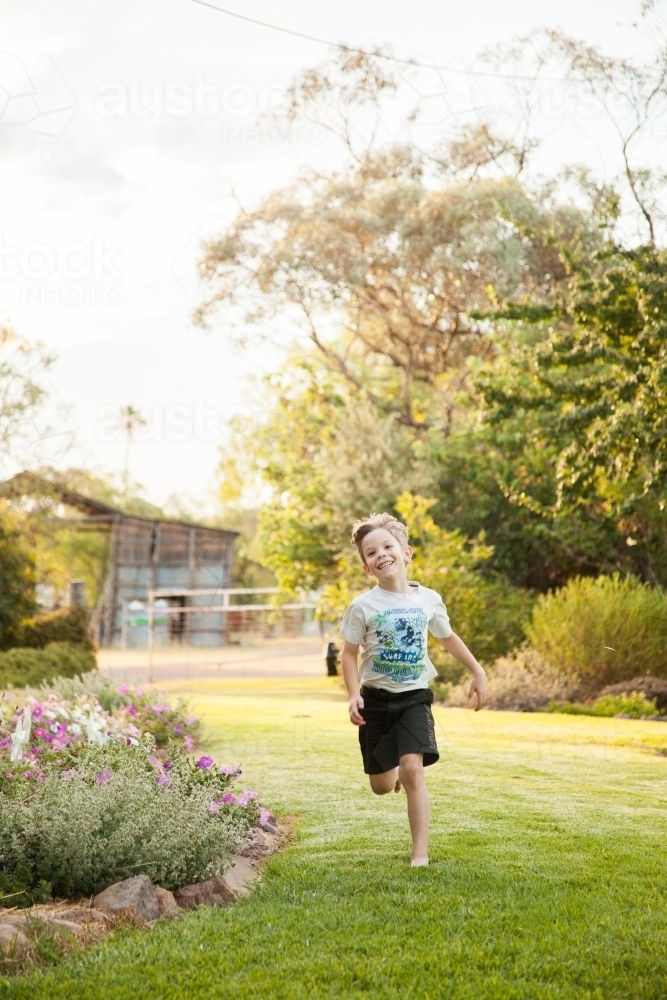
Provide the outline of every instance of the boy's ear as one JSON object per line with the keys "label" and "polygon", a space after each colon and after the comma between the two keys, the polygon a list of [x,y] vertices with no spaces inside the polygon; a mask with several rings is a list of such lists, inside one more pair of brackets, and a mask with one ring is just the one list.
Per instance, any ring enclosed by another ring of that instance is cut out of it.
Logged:
{"label": "boy's ear", "polygon": [[413,551],[411,547],[407,546],[404,551],[404,557],[407,565],[412,559],[413,555]]}
{"label": "boy's ear", "polygon": [[372,576],[372,573],[369,567],[364,563],[362,563],[362,567],[363,571],[366,575]]}

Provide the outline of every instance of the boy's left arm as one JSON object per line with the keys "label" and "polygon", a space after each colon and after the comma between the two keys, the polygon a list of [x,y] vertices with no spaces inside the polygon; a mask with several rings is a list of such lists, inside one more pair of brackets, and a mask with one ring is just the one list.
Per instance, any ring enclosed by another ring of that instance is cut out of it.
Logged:
{"label": "boy's left arm", "polygon": [[439,641],[443,648],[464,666],[471,671],[473,677],[468,697],[472,698],[475,693],[478,699],[474,711],[480,710],[484,706],[486,698],[487,682],[485,671],[457,634],[453,633],[446,638],[440,638]]}

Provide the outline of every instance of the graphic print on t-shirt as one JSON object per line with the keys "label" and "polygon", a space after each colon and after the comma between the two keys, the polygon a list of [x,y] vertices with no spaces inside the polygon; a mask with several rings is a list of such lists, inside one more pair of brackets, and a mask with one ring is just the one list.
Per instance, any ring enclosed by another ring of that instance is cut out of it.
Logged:
{"label": "graphic print on t-shirt", "polygon": [[399,683],[418,679],[424,669],[426,628],[428,623],[428,616],[422,608],[409,607],[392,609],[377,614],[373,621],[380,649],[377,656],[373,657],[373,670],[390,678]]}

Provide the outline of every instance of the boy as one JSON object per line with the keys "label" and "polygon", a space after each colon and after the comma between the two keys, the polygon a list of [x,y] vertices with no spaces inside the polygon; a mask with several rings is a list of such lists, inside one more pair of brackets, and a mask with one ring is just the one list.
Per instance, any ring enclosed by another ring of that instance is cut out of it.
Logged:
{"label": "boy", "polygon": [[[375,514],[353,525],[352,540],[359,552],[365,573],[378,581],[376,587],[354,599],[345,612],[340,630],[345,640],[342,656],[342,670],[349,698],[350,721],[359,727],[359,739],[364,765],[373,792],[379,795],[405,788],[412,839],[411,866],[427,866],[430,801],[424,778],[424,767],[439,760],[431,708],[434,696],[427,683],[437,674],[427,655],[427,628],[448,652],[471,671],[473,678],[468,697],[476,696],[476,711],[483,707],[486,693],[486,673],[459,637],[453,633],[440,594],[407,580],[407,566],[413,556],[405,526],[390,514]],[[357,654],[361,645],[362,661],[357,670]]]}

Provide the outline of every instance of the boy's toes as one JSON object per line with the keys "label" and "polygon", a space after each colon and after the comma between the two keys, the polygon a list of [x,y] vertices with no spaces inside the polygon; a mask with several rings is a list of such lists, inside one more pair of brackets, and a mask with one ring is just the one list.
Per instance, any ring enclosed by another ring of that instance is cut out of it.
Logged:
{"label": "boy's toes", "polygon": [[420,867],[429,865],[429,861],[428,857],[416,857],[412,858],[410,863],[411,867]]}
{"label": "boy's toes", "polygon": [[396,783],[395,784],[394,791],[397,793],[401,791],[402,787],[400,779],[397,779]]}

